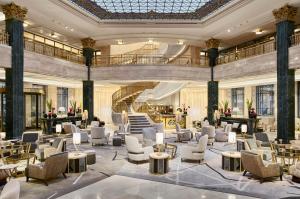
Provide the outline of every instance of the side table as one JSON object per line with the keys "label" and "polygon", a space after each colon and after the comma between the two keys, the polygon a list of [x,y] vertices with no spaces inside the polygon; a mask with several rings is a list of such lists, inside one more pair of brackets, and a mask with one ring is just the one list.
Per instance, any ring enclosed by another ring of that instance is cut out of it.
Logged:
{"label": "side table", "polygon": [[243,168],[241,160],[241,154],[240,152],[232,151],[228,151],[226,152],[222,152],[222,169],[225,170],[229,171],[242,172],[243,170]]}
{"label": "side table", "polygon": [[69,152],[68,155],[68,164],[67,168],[68,173],[78,173],[83,172],[87,170],[87,154],[82,152]]}
{"label": "side table", "polygon": [[164,174],[168,172],[169,170],[169,154],[165,153],[161,153],[155,152],[156,153],[151,153],[149,156],[149,172],[155,174]]}

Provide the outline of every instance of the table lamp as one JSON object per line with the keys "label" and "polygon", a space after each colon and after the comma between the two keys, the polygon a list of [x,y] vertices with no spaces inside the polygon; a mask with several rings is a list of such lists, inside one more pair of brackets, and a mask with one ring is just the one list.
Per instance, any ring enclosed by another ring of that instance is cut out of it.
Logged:
{"label": "table lamp", "polygon": [[56,133],[59,133],[59,135],[62,131],[62,125],[60,124],[56,124]]}
{"label": "table lamp", "polygon": [[241,127],[241,131],[244,137],[247,133],[247,125],[245,124],[244,123]]}
{"label": "table lamp", "polygon": [[162,144],[163,146],[164,142],[164,133],[156,133],[156,143],[158,147],[158,151],[157,155],[161,155],[160,149]]}
{"label": "table lamp", "polygon": [[59,113],[62,118],[62,114],[65,113],[66,110],[65,107],[59,107],[58,110]]}
{"label": "table lamp", "polygon": [[77,152],[78,150],[77,145],[80,145],[81,143],[81,134],[79,133],[73,133],[73,143],[76,150]]}
{"label": "table lamp", "polygon": [[236,133],[234,132],[229,132],[228,137],[228,143],[236,143]]}

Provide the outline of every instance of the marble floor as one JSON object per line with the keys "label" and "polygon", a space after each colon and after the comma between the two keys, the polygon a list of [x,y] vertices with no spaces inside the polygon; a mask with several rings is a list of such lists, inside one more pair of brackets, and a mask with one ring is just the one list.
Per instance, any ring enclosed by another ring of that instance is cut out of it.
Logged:
{"label": "marble floor", "polygon": [[105,179],[60,197],[57,199],[177,199],[190,198],[213,199],[211,198],[220,199],[250,199],[253,197],[244,196],[233,194],[228,194],[214,191],[199,189],[177,185],[158,182],[128,177],[116,175]]}

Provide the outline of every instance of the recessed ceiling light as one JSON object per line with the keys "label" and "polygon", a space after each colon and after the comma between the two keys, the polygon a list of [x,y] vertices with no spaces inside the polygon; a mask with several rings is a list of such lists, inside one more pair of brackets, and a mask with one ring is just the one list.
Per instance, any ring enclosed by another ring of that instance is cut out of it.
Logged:
{"label": "recessed ceiling light", "polygon": [[72,28],[69,30],[73,32],[75,30]]}
{"label": "recessed ceiling light", "polygon": [[177,44],[179,45],[183,45],[184,43],[184,41],[182,40],[178,40]]}
{"label": "recessed ceiling light", "polygon": [[124,41],[122,40],[117,40],[118,45],[123,45],[124,43]]}
{"label": "recessed ceiling light", "polygon": [[148,42],[150,44],[152,44],[153,43],[153,39],[149,39]]}
{"label": "recessed ceiling light", "polygon": [[231,31],[231,29],[228,29],[227,32],[230,33]]}
{"label": "recessed ceiling light", "polygon": [[300,32],[300,28],[298,28],[293,31],[295,32]]}
{"label": "recessed ceiling light", "polygon": [[66,26],[65,25],[65,29],[68,29],[70,27]]}
{"label": "recessed ceiling light", "polygon": [[52,33],[49,35],[53,38],[57,38],[59,36],[54,33]]}
{"label": "recessed ceiling light", "polygon": [[262,29],[256,29],[255,31],[256,35],[258,35],[263,34],[263,33]]}

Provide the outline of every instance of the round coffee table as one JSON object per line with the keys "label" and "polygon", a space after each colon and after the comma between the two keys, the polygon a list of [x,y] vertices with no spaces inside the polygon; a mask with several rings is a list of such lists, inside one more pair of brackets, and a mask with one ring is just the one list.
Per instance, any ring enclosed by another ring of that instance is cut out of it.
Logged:
{"label": "round coffee table", "polygon": [[17,167],[20,165],[16,164],[9,164],[5,165],[1,165],[0,168],[1,171],[4,171],[9,178],[17,174]]}
{"label": "round coffee table", "polygon": [[69,152],[68,155],[68,165],[67,170],[68,168],[68,173],[78,173],[83,172],[87,170],[87,154],[82,152]]}
{"label": "round coffee table", "polygon": [[242,172],[243,170],[243,168],[241,160],[241,154],[240,152],[232,151],[228,151],[226,152],[222,152],[222,169],[225,170],[229,171]]}
{"label": "round coffee table", "polygon": [[170,158],[169,154],[165,153],[154,152],[156,153],[151,153],[149,156],[149,172],[155,174],[164,174],[168,172],[169,170],[169,158]]}

